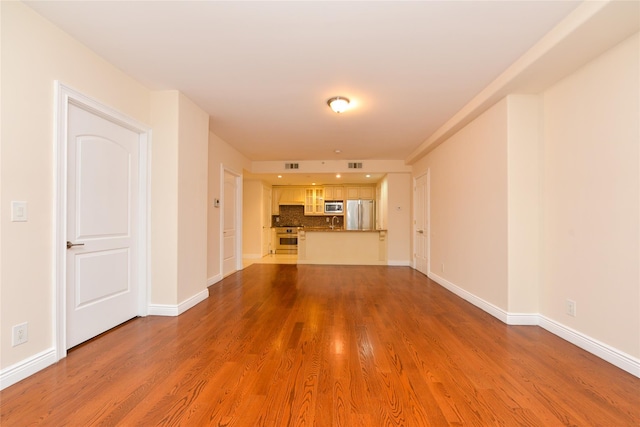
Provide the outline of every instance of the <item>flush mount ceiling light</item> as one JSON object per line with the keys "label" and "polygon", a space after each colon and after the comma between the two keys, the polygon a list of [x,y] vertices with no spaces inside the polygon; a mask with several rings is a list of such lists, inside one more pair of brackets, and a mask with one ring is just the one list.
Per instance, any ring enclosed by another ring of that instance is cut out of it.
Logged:
{"label": "flush mount ceiling light", "polygon": [[349,99],[344,97],[338,96],[331,98],[327,101],[327,103],[333,111],[337,113],[341,113],[343,112],[348,108],[350,101]]}

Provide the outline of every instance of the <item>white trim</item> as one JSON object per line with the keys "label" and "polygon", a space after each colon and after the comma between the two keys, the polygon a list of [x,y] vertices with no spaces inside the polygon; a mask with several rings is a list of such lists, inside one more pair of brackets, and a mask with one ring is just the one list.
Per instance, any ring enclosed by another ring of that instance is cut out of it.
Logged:
{"label": "white trim", "polygon": [[570,328],[539,313],[510,313],[480,298],[439,276],[430,271],[428,277],[445,288],[508,325],[523,325],[538,326],[598,357],[635,376],[640,378],[640,360],[628,354],[599,341],[587,335]]}
{"label": "white trim", "polygon": [[165,316],[174,317],[179,315],[179,310],[178,305],[162,304],[149,304],[148,309],[148,315],[157,316]]}
{"label": "white trim", "polygon": [[57,354],[56,349],[52,347],[46,350],[36,354],[20,362],[3,369],[0,372],[0,391],[24,379],[49,366],[57,362]]}
{"label": "white trim", "polygon": [[139,264],[138,273],[139,296],[138,315],[147,316],[147,304],[150,293],[150,212],[151,132],[149,127],[122,113],[55,80],[54,85],[54,156],[55,162],[54,191],[54,218],[53,279],[54,287],[52,331],[56,361],[66,357],[66,255],[67,181],[67,162],[68,107],[70,103],[133,131],[139,135],[139,165],[138,246],[139,250],[138,257]]}
{"label": "white trim", "polygon": [[536,313],[507,313],[507,320],[505,323],[509,325],[528,326],[535,326],[539,325],[539,315]]}
{"label": "white trim", "polygon": [[148,309],[149,315],[166,316],[178,316],[185,312],[199,303],[205,300],[209,297],[209,292],[206,287],[204,290],[176,305],[164,304],[149,304]]}
{"label": "white trim", "polygon": [[407,260],[388,260],[387,263],[388,266],[403,266],[412,267],[412,265],[411,261]]}
{"label": "white trim", "polygon": [[508,313],[502,309],[482,299],[439,276],[432,272],[429,272],[428,277],[453,293],[500,320],[504,323],[507,323],[508,317]]}
{"label": "white trim", "polygon": [[211,277],[207,280],[207,286],[210,286],[222,280],[222,278],[223,278],[221,273],[218,274]]}
{"label": "white trim", "polygon": [[610,346],[582,333],[574,330],[542,315],[538,315],[539,321],[538,325],[548,331],[594,355],[635,376],[640,378],[640,359],[634,357]]}

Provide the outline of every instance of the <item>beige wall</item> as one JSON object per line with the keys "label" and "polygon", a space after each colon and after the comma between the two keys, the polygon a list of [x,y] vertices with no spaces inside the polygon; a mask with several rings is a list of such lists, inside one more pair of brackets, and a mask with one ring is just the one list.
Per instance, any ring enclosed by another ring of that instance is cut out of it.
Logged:
{"label": "beige wall", "polygon": [[[635,358],[640,357],[640,169],[640,44],[636,34],[538,95],[509,95],[412,166],[415,178],[431,170],[431,274],[450,283],[479,300],[491,303],[508,315],[520,314],[541,315],[540,323],[560,333],[566,329]],[[564,313],[567,298],[576,302],[577,314],[575,318]],[[594,349],[599,345],[584,344]]]}
{"label": "beige wall", "polygon": [[431,272],[447,281],[506,311],[508,302],[507,281],[507,101],[502,100],[414,165],[414,178],[431,170],[430,212]]}
{"label": "beige wall", "polygon": [[208,115],[190,100],[178,91],[171,90],[151,93],[151,121],[154,133],[152,156],[151,259],[152,281],[151,304],[177,305],[203,291],[207,285],[206,263],[207,231],[207,183]]}
{"label": "beige wall", "polygon": [[376,208],[376,227],[380,229],[387,229],[388,227],[388,184],[387,177],[386,174],[384,178],[377,183],[376,188],[376,192],[378,204]]}
{"label": "beige wall", "polygon": [[[151,143],[151,279],[150,300],[152,304],[176,305],[206,289],[207,267],[206,259],[207,231],[206,209],[208,116],[187,98],[175,91],[153,93],[98,56],[19,2],[0,2],[2,51],[1,75],[1,156],[0,205],[1,220],[0,263],[0,368],[6,368],[50,351],[54,345],[54,310],[53,243],[55,226],[54,207],[54,84],[57,80],[142,123],[153,124]],[[10,223],[9,207],[12,200],[28,201],[29,222]],[[29,342],[16,347],[11,347],[11,327],[22,322],[29,322]]]}
{"label": "beige wall", "polygon": [[[640,172],[639,43],[638,33],[544,92],[544,142],[542,263],[543,273],[540,296],[540,311],[544,315],[636,357],[640,357],[640,234]],[[573,299],[577,305],[577,317],[565,315],[565,299]]]}
{"label": "beige wall", "polygon": [[385,188],[386,202],[387,208],[384,212],[384,221],[388,230],[388,261],[389,265],[402,265],[407,266],[411,265],[411,220],[412,216],[411,207],[411,193],[412,187],[411,178],[411,174],[405,173],[388,173],[385,178],[383,188]]}
{"label": "beige wall", "polygon": [[[151,290],[150,301],[156,304],[177,304],[178,300],[177,290],[178,270],[177,258],[178,240],[178,200],[179,112],[179,91],[160,91],[151,93],[151,125],[153,129],[152,153],[151,218],[151,279],[153,286]],[[158,165],[163,165],[161,169]]]}
{"label": "beige wall", "polygon": [[208,226],[207,233],[208,238],[207,245],[207,267],[208,283],[212,284],[222,279],[221,264],[220,246],[221,232],[221,209],[213,207],[214,199],[220,198],[222,193],[221,182],[222,166],[241,176],[244,169],[249,170],[252,163],[249,160],[212,132],[210,130],[209,135],[208,170],[209,170],[208,183],[208,218],[207,222]]}
{"label": "beige wall", "polygon": [[510,313],[537,313],[540,273],[540,217],[541,213],[540,202],[540,172],[542,104],[540,95],[509,95],[507,99],[507,206],[508,223],[507,250],[508,262],[507,267],[508,299],[507,308]]}
{"label": "beige wall", "polygon": [[[138,83],[39,16],[22,3],[2,1],[0,5],[1,11],[2,66],[0,83],[2,111],[1,122],[2,175],[0,180],[1,198],[0,202],[2,238],[0,245],[0,292],[2,296],[0,310],[0,367],[4,368],[53,347],[53,309],[54,165],[54,83],[56,79],[144,123],[149,123],[150,92]],[[12,200],[28,201],[29,220],[25,223],[10,223],[10,204]],[[22,322],[29,322],[29,342],[16,347],[11,347],[11,327]]]}
{"label": "beige wall", "polygon": [[263,182],[256,180],[243,180],[243,221],[242,225],[243,229],[243,257],[257,258],[261,256],[262,246],[262,231],[263,189]]}
{"label": "beige wall", "polygon": [[178,293],[178,304],[204,290],[207,286],[207,223],[208,133],[209,119],[208,114],[201,109],[186,96],[179,94],[179,146],[178,165],[179,169],[178,184],[178,279],[177,283]]}

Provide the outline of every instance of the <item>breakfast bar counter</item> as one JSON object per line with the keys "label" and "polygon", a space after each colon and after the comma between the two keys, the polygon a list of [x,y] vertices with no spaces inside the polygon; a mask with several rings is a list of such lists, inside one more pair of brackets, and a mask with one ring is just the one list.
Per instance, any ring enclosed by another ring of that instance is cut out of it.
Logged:
{"label": "breakfast bar counter", "polygon": [[321,264],[344,265],[387,265],[387,230],[351,230],[323,228],[305,228],[298,231],[298,264]]}

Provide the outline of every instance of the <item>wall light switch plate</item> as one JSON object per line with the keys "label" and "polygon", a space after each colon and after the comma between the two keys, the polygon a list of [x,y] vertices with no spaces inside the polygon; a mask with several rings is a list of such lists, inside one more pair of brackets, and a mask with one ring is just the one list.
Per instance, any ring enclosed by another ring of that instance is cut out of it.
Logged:
{"label": "wall light switch plate", "polygon": [[27,214],[27,202],[23,201],[11,201],[11,222],[26,222],[28,217]]}

